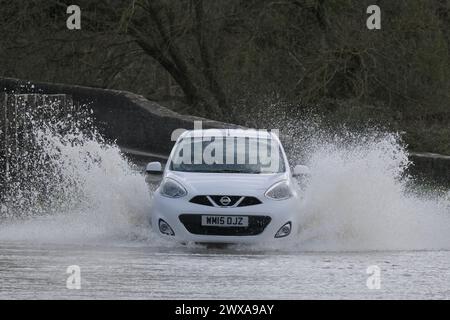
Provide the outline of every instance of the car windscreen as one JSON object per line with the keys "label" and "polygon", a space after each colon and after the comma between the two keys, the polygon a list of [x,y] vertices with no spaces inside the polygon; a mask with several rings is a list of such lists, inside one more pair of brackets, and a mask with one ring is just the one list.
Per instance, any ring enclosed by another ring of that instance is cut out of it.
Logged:
{"label": "car windscreen", "polygon": [[247,173],[252,174],[285,172],[285,164],[283,154],[279,142],[275,139],[263,137],[188,137],[181,140],[177,143],[170,165],[170,169],[174,171],[193,172],[220,173]]}

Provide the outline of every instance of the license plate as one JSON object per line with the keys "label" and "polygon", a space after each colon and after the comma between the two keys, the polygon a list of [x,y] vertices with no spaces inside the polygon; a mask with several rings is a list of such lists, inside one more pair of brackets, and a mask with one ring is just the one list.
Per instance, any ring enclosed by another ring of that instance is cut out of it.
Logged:
{"label": "license plate", "polygon": [[246,216],[224,216],[212,215],[214,216],[207,215],[203,215],[201,221],[201,225],[204,226],[209,226],[232,227],[248,227],[248,217]]}

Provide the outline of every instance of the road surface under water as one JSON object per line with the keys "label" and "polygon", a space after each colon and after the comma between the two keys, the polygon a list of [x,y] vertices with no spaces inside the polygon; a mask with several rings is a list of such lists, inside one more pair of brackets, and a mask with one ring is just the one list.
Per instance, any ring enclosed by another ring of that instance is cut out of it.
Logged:
{"label": "road surface under water", "polygon": [[[450,299],[450,251],[348,252],[301,252],[291,253],[275,251],[266,251],[244,247],[220,249],[205,248],[200,246],[188,247],[183,246],[157,247],[136,243],[112,243],[108,245],[80,245],[74,244],[56,245],[13,242],[0,244],[0,299],[7,299]],[[81,272],[81,289],[68,289],[65,284],[69,276],[66,271],[69,265],[79,265]],[[368,289],[366,269],[374,264],[380,268],[380,289]]]}
{"label": "road surface under water", "polygon": [[[300,234],[291,236],[293,242],[278,249],[269,246],[251,247],[207,248],[196,245],[183,246],[162,240],[152,233],[148,224],[151,195],[142,175],[123,155],[115,145],[106,143],[101,139],[77,133],[62,135],[51,127],[35,130],[37,143],[40,147],[44,161],[33,170],[33,181],[11,187],[9,200],[0,204],[0,299],[123,299],[127,298],[146,299],[363,299],[450,299],[450,192],[416,193],[409,180],[403,178],[408,162],[407,153],[394,134],[350,135],[342,142],[331,135],[331,141],[302,141],[301,150],[307,150],[311,176],[305,184],[299,209]],[[67,267],[78,265],[81,271],[81,289],[66,288]],[[380,289],[368,289],[367,279],[377,274],[367,274],[367,268],[380,271]],[[43,186],[48,187],[44,199],[39,191]],[[23,163],[31,163],[33,159],[22,158]]]}

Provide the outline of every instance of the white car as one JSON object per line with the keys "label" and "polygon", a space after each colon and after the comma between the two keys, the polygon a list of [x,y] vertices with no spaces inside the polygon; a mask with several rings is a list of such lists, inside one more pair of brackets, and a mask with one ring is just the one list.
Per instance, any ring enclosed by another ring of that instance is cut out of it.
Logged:
{"label": "white car", "polygon": [[160,184],[154,193],[151,208],[151,227],[162,236],[182,242],[211,243],[258,243],[270,241],[280,241],[296,233],[298,228],[299,202],[299,189],[293,176],[308,174],[308,168],[304,166],[296,166],[292,174],[283,148],[277,136],[273,132],[254,130],[232,129],[209,129],[186,131],[176,141],[164,170],[160,162],[152,162],[147,165],[146,172],[151,176],[162,175]]}

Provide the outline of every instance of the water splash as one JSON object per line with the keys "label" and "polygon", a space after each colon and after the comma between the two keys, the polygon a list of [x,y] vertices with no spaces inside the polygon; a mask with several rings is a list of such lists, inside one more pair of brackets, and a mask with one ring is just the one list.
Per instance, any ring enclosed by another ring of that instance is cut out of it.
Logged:
{"label": "water splash", "polygon": [[[284,129],[280,131],[291,138],[286,144],[290,150],[291,163],[299,162],[309,164],[312,174],[304,187],[304,201],[299,206],[301,233],[294,239],[295,245],[282,248],[289,251],[320,250],[330,251],[349,250],[391,250],[450,249],[450,198],[436,191],[418,192],[418,186],[405,172],[409,164],[408,155],[398,136],[378,129],[355,133],[344,128],[340,130],[323,130],[315,121],[297,122],[270,127]],[[21,183],[10,186],[10,193],[1,203],[3,220],[0,224],[0,241],[18,241],[62,243],[108,241],[144,242],[148,244],[174,246],[160,239],[150,231],[149,221],[150,199],[151,195],[142,175],[133,164],[128,161],[115,144],[105,141],[94,128],[84,129],[91,120],[84,118],[76,120],[72,116],[59,121],[49,122],[35,121],[31,137],[39,152],[32,155],[23,152],[21,166],[33,162],[35,166],[31,176],[28,171]]]}
{"label": "water splash", "polygon": [[344,130],[338,135],[321,134],[319,140],[313,138],[308,142],[309,156],[307,162],[311,169],[311,176],[304,190],[304,202],[299,209],[301,230],[297,242],[303,250],[410,250],[433,249],[450,249],[450,203],[443,190],[433,189],[424,190],[407,173],[407,169],[410,164],[407,152],[398,135],[375,130],[356,134]]}
{"label": "water splash", "polygon": [[[31,115],[28,123],[34,123],[28,139],[33,140],[33,153],[23,149],[20,156],[21,161],[13,181],[20,182],[9,184],[1,203],[3,220],[0,226],[0,240],[8,240],[52,242],[80,242],[104,239],[146,239],[152,236],[149,230],[149,215],[150,193],[142,175],[133,164],[128,161],[115,144],[106,142],[97,131],[86,123],[91,123],[91,119],[84,116],[76,120],[70,117],[57,121],[39,121]],[[32,170],[25,169],[32,163]]]}

